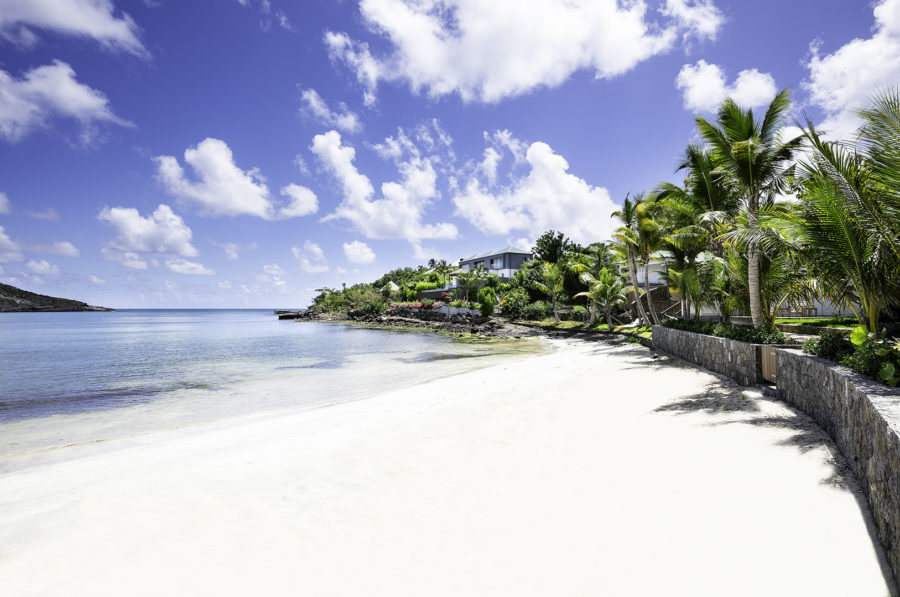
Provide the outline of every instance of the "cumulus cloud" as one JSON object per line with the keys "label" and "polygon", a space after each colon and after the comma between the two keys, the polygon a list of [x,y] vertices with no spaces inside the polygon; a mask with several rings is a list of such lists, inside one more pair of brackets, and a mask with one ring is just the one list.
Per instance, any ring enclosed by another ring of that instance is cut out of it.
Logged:
{"label": "cumulus cloud", "polygon": [[60,241],[50,244],[40,244],[31,246],[30,249],[37,252],[52,254],[67,257],[74,258],[80,256],[80,252],[70,241]]}
{"label": "cumulus cloud", "polygon": [[822,55],[819,42],[811,45],[811,56],[807,65],[809,76],[802,86],[809,93],[810,101],[825,111],[826,119],[820,126],[835,138],[848,138],[854,133],[860,123],[853,111],[865,106],[873,94],[883,89],[895,87],[900,79],[900,0],[883,0],[874,7],[875,23],[871,37],[852,40],[829,54]]}
{"label": "cumulus cloud", "polygon": [[35,261],[37,260],[30,260],[24,265],[35,274],[44,275],[54,275],[59,274],[60,270],[58,266],[52,264],[45,260]]}
{"label": "cumulus cloud", "polygon": [[95,276],[94,274],[91,274],[90,277],[91,284],[96,284],[97,286],[101,286],[105,284],[106,284],[106,280],[105,280],[99,276]]}
{"label": "cumulus cloud", "polygon": [[228,216],[251,215],[273,220],[276,211],[269,199],[269,190],[257,168],[244,171],[235,164],[232,151],[224,141],[213,138],[207,138],[194,147],[188,148],[184,153],[184,159],[196,176],[196,180],[190,180],[174,156],[159,156],[155,158],[158,169],[158,176],[167,192],[183,203],[197,208],[202,215],[213,216]]}
{"label": "cumulus cloud", "polygon": [[777,93],[774,77],[767,73],[762,73],[756,69],[742,70],[731,85],[727,84],[725,74],[721,67],[715,64],[710,64],[700,59],[695,65],[685,64],[676,78],[676,85],[683,93],[684,107],[689,110],[704,112],[715,112],[723,100],[729,97],[742,107],[750,108],[767,105]]}
{"label": "cumulus cloud", "polygon": [[308,273],[321,273],[329,271],[329,267],[323,251],[319,245],[307,239],[302,248],[296,247],[292,247],[292,253],[300,262],[301,271]]}
{"label": "cumulus cloud", "polygon": [[459,233],[452,223],[426,224],[422,221],[427,207],[438,195],[436,184],[437,176],[432,159],[414,155],[397,164],[402,180],[387,182],[381,185],[381,198],[374,199],[375,190],[368,177],[358,171],[354,163],[356,153],[353,147],[343,144],[339,133],[333,130],[314,137],[311,149],[324,169],[336,179],[342,191],[343,199],[336,209],[322,221],[343,220],[351,223],[356,230],[371,239],[407,239],[414,243],[424,239],[453,239]]}
{"label": "cumulus cloud", "polygon": [[133,124],[116,116],[111,109],[107,98],[103,93],[77,81],[75,71],[67,63],[57,60],[50,64],[34,68],[26,72],[21,79],[17,79],[5,71],[0,70],[0,136],[13,143],[17,142],[37,130],[48,127],[54,118],[74,119],[81,125],[81,141],[88,143],[96,134],[97,124],[112,124],[120,126],[134,126]]}
{"label": "cumulus cloud", "polygon": [[318,200],[316,194],[309,188],[292,183],[281,188],[281,195],[289,198],[290,203],[279,210],[279,217],[284,218],[301,217],[315,213],[318,209]]}
{"label": "cumulus cloud", "polygon": [[511,175],[512,181],[509,185],[496,185],[492,182],[496,175],[485,176],[481,167],[461,181],[455,181],[455,194],[453,198],[457,214],[463,217],[487,235],[508,235],[515,231],[524,231],[534,239],[549,228],[562,230],[576,242],[587,243],[610,238],[614,226],[609,216],[618,208],[605,188],[593,186],[581,178],[569,172],[569,164],[546,143],[534,142],[529,145],[524,158],[528,173],[520,176]]}
{"label": "cumulus cloud", "polygon": [[6,233],[3,226],[0,226],[0,263],[7,263],[19,261],[23,261],[25,258],[20,246],[17,242],[11,239]]}
{"label": "cumulus cloud", "polygon": [[111,0],[67,0],[63,2],[56,0],[1,0],[0,5],[0,39],[27,46],[32,45],[38,41],[34,30],[45,30],[64,35],[91,38],[109,50],[127,52],[145,58],[148,54],[139,38],[139,28],[127,14],[121,12],[118,16]]}
{"label": "cumulus cloud", "polygon": [[0,191],[0,214],[9,214],[11,211],[11,204],[6,194]]}
{"label": "cumulus cloud", "polygon": [[107,248],[124,253],[152,253],[171,254],[190,258],[199,254],[197,250],[191,243],[192,232],[182,219],[167,205],[161,204],[149,217],[142,217],[137,209],[120,207],[105,208],[98,214],[98,219],[111,225],[117,233],[116,237],[108,243]]}
{"label": "cumulus cloud", "polygon": [[374,104],[378,81],[404,81],[415,91],[437,97],[457,93],[463,101],[494,102],[541,88],[558,86],[578,70],[592,70],[598,78],[608,78],[623,74],[650,57],[670,50],[679,38],[714,39],[723,19],[711,0],[666,0],[659,12],[648,11],[646,3],[611,0],[541,0],[525,3],[515,0],[361,0],[360,9],[364,22],[390,42],[390,50],[385,56],[375,56],[367,44],[339,32],[326,31],[324,41],[332,59],[353,71],[364,90],[365,103]]}
{"label": "cumulus cloud", "polygon": [[330,109],[320,95],[313,89],[305,89],[301,91],[301,112],[305,115],[328,127],[336,128],[348,133],[356,133],[362,129],[362,125],[357,115],[348,108],[345,103],[340,103],[337,110]]}
{"label": "cumulus cloud", "polygon": [[343,251],[347,261],[351,263],[365,265],[374,263],[376,258],[375,254],[369,246],[365,243],[357,240],[349,243],[342,243]]}
{"label": "cumulus cloud", "polygon": [[109,247],[105,247],[100,251],[104,258],[117,263],[130,269],[143,270],[148,269],[148,263],[137,253],[125,251],[125,252],[116,250]]}
{"label": "cumulus cloud", "polygon": [[215,271],[205,267],[200,263],[178,258],[172,258],[165,261],[166,268],[175,273],[186,275],[211,275],[215,273]]}

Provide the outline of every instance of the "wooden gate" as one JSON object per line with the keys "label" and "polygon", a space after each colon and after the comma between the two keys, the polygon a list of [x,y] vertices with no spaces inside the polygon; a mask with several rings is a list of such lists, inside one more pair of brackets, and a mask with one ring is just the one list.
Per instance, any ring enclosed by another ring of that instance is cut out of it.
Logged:
{"label": "wooden gate", "polygon": [[766,380],[774,383],[776,379],[776,352],[779,347],[763,345],[761,348],[762,377]]}

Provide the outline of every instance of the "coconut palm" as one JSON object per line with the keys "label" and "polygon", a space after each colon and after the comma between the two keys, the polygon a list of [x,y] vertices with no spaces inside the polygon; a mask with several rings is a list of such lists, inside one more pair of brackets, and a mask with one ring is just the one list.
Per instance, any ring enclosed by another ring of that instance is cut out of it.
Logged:
{"label": "coconut palm", "polygon": [[447,281],[451,273],[457,269],[446,261],[447,260],[442,259],[436,263],[433,268],[434,271],[440,278],[444,287],[446,287]]}
{"label": "coconut palm", "polygon": [[641,323],[647,326],[652,325],[652,323],[644,310],[640,296],[640,291],[635,260],[636,249],[639,245],[639,237],[638,233],[639,219],[638,207],[642,200],[641,195],[636,195],[632,201],[630,191],[624,200],[622,209],[612,213],[611,217],[618,219],[622,224],[614,233],[614,237],[618,242],[627,260],[631,281],[634,299]]}
{"label": "coconut palm", "polygon": [[582,280],[589,285],[589,289],[576,295],[586,297],[591,303],[590,319],[588,323],[589,327],[594,325],[598,308],[604,309],[605,320],[609,329],[612,330],[611,311],[627,302],[627,291],[620,276],[611,273],[604,267],[596,276],[587,271],[582,274]]}
{"label": "coconut palm", "polygon": [[660,323],[650,291],[649,280],[649,269],[652,255],[660,248],[664,235],[660,217],[662,213],[662,206],[657,200],[656,195],[651,195],[638,202],[636,210],[637,214],[637,241],[636,252],[640,257],[644,275],[644,290],[647,301],[650,318],[655,325]]}
{"label": "coconut palm", "polygon": [[543,282],[535,282],[534,285],[536,289],[546,294],[550,297],[552,305],[554,317],[556,321],[560,321],[558,309],[558,296],[563,291],[565,278],[564,274],[564,270],[554,263],[543,263],[542,273]]}
{"label": "coconut palm", "polygon": [[469,291],[477,285],[477,280],[475,272],[471,271],[466,272],[461,272],[456,274],[457,282],[462,285],[464,292],[464,300],[468,303],[469,297]]}
{"label": "coconut palm", "polygon": [[[791,103],[786,89],[778,93],[768,107],[762,121],[755,118],[752,110],[744,110],[730,97],[721,103],[715,125],[701,117],[695,118],[701,138],[711,147],[711,155],[717,171],[726,176],[729,185],[745,205],[751,230],[756,229],[760,205],[770,203],[787,189],[788,180],[793,173],[792,160],[804,137],[800,136],[784,141],[781,137],[785,116]],[[754,240],[747,244],[749,310],[754,327],[764,325],[760,295],[760,253],[758,243]]]}

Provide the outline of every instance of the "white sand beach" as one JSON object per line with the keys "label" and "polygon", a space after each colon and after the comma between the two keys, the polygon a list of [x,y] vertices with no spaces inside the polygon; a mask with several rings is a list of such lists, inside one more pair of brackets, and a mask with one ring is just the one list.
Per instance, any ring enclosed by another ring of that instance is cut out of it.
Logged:
{"label": "white sand beach", "polygon": [[852,482],[848,488],[821,433],[776,400],[741,398],[741,389],[671,359],[652,360],[650,351],[639,346],[557,341],[558,350],[354,402],[287,414],[259,416],[117,442],[92,455],[0,475],[0,592],[4,597],[129,595],[484,596],[691,595],[883,596],[892,594]]}

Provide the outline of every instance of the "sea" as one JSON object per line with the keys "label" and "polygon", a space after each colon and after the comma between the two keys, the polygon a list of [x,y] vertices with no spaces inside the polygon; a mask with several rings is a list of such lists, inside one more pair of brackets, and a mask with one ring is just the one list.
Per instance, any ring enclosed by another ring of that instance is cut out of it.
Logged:
{"label": "sea", "polygon": [[119,310],[111,312],[42,313],[0,313],[0,471],[9,471],[85,453],[84,448],[169,430],[277,411],[315,408],[368,397],[547,350],[537,339],[482,342],[467,341],[423,331],[370,328],[335,322],[301,322],[277,319],[272,310]]}

